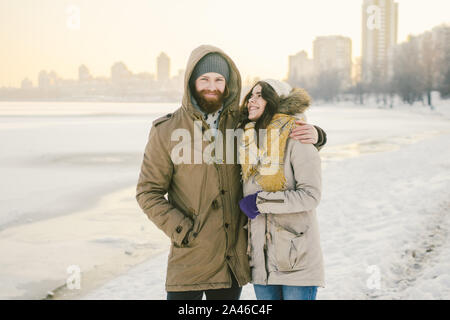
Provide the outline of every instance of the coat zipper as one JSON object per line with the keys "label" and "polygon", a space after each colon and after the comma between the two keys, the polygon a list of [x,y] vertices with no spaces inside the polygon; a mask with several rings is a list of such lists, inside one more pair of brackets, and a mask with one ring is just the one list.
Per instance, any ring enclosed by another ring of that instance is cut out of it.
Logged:
{"label": "coat zipper", "polygon": [[268,232],[267,223],[268,223],[267,214],[265,214],[265,236],[264,234],[265,241],[264,245],[265,257],[265,261],[266,281],[266,285],[268,285],[268,278],[269,274],[268,267],[268,257],[267,232]]}

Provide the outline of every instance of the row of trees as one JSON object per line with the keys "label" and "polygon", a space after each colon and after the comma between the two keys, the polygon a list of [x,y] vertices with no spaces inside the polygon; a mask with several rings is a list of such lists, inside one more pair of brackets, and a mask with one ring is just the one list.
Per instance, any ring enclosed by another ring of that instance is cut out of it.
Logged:
{"label": "row of trees", "polygon": [[426,97],[427,104],[432,107],[431,91],[439,91],[442,97],[446,98],[450,97],[450,27],[446,28],[438,29],[433,32],[426,32],[425,34],[415,37],[410,37],[409,41],[398,46],[395,51],[394,62],[394,72],[391,83],[395,92],[399,94],[405,102],[411,104]]}

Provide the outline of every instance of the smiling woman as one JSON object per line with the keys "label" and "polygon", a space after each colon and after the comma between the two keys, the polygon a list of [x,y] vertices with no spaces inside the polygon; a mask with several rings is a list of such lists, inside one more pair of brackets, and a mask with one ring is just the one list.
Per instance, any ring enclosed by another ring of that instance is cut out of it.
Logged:
{"label": "smiling woman", "polygon": [[[247,95],[241,108],[243,115],[249,117],[244,126],[245,134],[240,143],[239,151],[240,155],[244,197],[239,203],[241,210],[248,218],[248,245],[247,252],[252,270],[252,281],[257,299],[272,300],[315,300],[318,285],[324,287],[324,272],[316,212],[321,196],[321,160],[315,147],[290,138],[290,134],[295,125],[296,118],[292,114],[302,114],[309,106],[309,97],[305,90],[293,89],[287,84],[270,78],[257,83]],[[266,137],[256,145],[255,137],[260,138],[260,129],[267,129]],[[252,150],[259,155],[257,161],[251,161],[248,155]]]}
{"label": "smiling woman", "polygon": [[[251,121],[256,121],[255,130],[258,131],[267,127],[276,111],[279,103],[279,97],[271,86],[264,81],[260,81],[255,84],[253,88],[245,97],[242,104],[241,123],[240,127],[244,128],[246,124]],[[257,135],[257,142],[259,146],[259,135]]]}
{"label": "smiling woman", "polygon": [[260,84],[256,85],[252,91],[252,94],[248,102],[248,110],[249,114],[248,118],[251,120],[257,120],[263,113],[265,109],[265,107],[267,103],[262,97],[262,92],[261,94],[262,89]]}

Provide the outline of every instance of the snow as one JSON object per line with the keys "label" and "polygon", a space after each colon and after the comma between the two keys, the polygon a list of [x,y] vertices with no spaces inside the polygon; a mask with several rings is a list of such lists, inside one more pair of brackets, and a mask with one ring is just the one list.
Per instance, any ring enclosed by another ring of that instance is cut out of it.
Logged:
{"label": "snow", "polygon": [[[8,183],[1,186],[0,223],[4,228],[0,233],[0,280],[4,289],[1,296],[11,298],[25,296],[39,298],[38,293],[52,291],[55,299],[166,299],[164,287],[169,241],[141,212],[134,201],[134,189],[143,149],[152,120],[168,110],[158,106],[147,106],[145,113],[135,105],[129,115],[125,106],[118,106],[113,116],[106,107],[98,106],[95,115],[85,112],[77,114],[75,106],[64,105],[70,115],[55,107],[44,115],[12,115],[10,106],[7,116],[2,116],[4,105],[0,104],[0,146],[9,153],[0,157],[1,173]],[[435,112],[423,106],[400,106],[393,109],[343,104],[336,106],[314,106],[308,113],[308,121],[325,129],[328,136],[327,146],[320,152],[323,163],[323,196],[317,211],[325,265],[326,287],[318,290],[317,299],[450,299],[450,101],[437,101]],[[54,289],[65,283],[67,265],[81,265],[81,290]],[[244,286],[241,299],[255,299],[251,284]],[[34,266],[16,271],[18,264]],[[76,203],[87,198],[84,208]],[[33,106],[26,106],[19,112],[24,113]],[[32,208],[49,208],[50,213]]]}

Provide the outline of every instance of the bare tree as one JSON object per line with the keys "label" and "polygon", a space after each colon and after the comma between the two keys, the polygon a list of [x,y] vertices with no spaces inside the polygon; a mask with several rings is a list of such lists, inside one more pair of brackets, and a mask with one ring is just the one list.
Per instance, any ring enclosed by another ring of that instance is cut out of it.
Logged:
{"label": "bare tree", "polygon": [[312,90],[313,96],[326,101],[332,101],[336,100],[341,92],[342,86],[342,80],[339,71],[330,69],[328,70],[324,70],[319,73],[316,79],[315,85]]}
{"label": "bare tree", "polygon": [[411,105],[416,101],[420,101],[423,90],[422,71],[418,46],[416,41],[410,37],[410,41],[400,44],[396,49],[394,55],[394,62],[393,66],[394,70],[393,81],[393,85],[397,94],[399,94],[403,101]]}
{"label": "bare tree", "polygon": [[427,102],[429,107],[433,110],[432,100],[431,93],[436,87],[437,78],[438,72],[437,68],[438,64],[438,51],[436,47],[436,43],[433,38],[431,32],[426,32],[421,38],[420,45],[420,49],[421,63],[420,65],[423,77],[423,88],[427,97]]}
{"label": "bare tree", "polygon": [[436,36],[436,47],[438,51],[437,58],[437,68],[438,77],[436,86],[442,98],[450,98],[450,25],[444,25],[436,28],[435,32]]}

